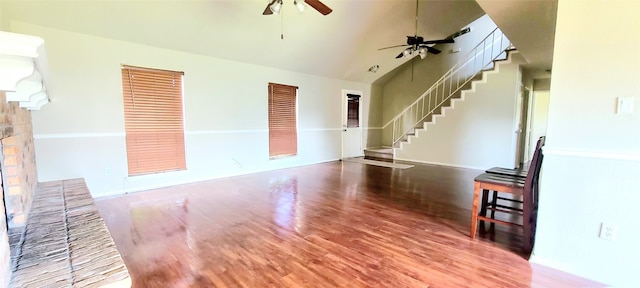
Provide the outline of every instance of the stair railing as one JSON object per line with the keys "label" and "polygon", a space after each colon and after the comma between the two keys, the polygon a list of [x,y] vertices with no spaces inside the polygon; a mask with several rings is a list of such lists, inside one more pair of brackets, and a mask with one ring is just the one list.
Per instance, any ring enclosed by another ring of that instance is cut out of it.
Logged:
{"label": "stair railing", "polygon": [[382,127],[384,129],[392,124],[392,143],[393,147],[397,147],[397,143],[406,138],[419,124],[423,123],[427,117],[431,115],[464,86],[502,55],[506,55],[506,50],[514,48],[500,29],[496,28],[489,34],[454,66],[449,70],[415,101]]}

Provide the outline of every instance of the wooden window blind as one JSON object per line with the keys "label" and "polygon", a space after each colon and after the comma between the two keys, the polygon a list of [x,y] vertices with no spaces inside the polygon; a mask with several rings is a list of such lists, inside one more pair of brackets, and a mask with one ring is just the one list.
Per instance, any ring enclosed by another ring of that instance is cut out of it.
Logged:
{"label": "wooden window blind", "polygon": [[186,169],[184,143],[184,135],[182,97],[182,80],[183,72],[160,70],[128,66],[122,66],[122,75],[128,169],[129,176]]}
{"label": "wooden window blind", "polygon": [[295,155],[297,154],[297,132],[296,109],[296,101],[297,87],[273,83],[269,83],[269,99],[268,103],[269,133],[269,155],[271,158]]}

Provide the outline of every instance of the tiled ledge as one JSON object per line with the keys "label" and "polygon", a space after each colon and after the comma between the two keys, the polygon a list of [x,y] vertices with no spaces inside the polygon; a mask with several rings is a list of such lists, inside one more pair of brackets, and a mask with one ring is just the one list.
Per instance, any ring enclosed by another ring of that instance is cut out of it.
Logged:
{"label": "tiled ledge", "polygon": [[131,280],[126,267],[96,207],[83,179],[68,180],[39,183],[34,196],[33,205],[25,227],[17,244],[17,253],[12,256],[13,272],[10,287],[131,287]]}

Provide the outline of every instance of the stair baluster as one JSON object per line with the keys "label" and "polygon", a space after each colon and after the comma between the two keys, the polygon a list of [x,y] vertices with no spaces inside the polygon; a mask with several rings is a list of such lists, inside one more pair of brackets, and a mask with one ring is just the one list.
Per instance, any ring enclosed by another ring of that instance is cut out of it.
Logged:
{"label": "stair baluster", "polygon": [[434,115],[441,113],[443,107],[449,105],[452,97],[467,84],[489,67],[493,68],[493,62],[503,55],[506,56],[506,51],[514,48],[510,42],[500,30],[496,28],[489,34],[477,45],[459,62],[449,70],[414,102],[383,126],[383,129],[391,125],[392,133],[392,143],[393,147],[398,147],[400,141],[408,141],[408,137],[418,129],[423,128],[424,122],[431,121]]}

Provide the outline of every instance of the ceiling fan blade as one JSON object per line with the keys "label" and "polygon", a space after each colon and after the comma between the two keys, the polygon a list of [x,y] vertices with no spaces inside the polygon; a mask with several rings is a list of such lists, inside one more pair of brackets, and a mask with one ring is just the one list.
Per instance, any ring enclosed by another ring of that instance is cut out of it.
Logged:
{"label": "ceiling fan blade", "polygon": [[402,47],[407,46],[412,46],[410,45],[405,44],[401,45],[398,45],[392,46],[381,48],[380,48],[377,50],[382,50],[392,48]]}
{"label": "ceiling fan blade", "polygon": [[426,48],[428,52],[432,53],[433,54],[437,54],[441,53],[441,50],[431,47],[427,46],[420,46]]}
{"label": "ceiling fan blade", "polygon": [[423,41],[420,43],[418,44],[441,44],[454,43],[456,42],[452,39],[442,39],[440,40],[431,40]]}
{"label": "ceiling fan blade", "polygon": [[327,15],[331,13],[332,11],[332,9],[327,6],[320,1],[318,0],[305,0],[304,2],[319,12],[323,15]]}
{"label": "ceiling fan blade", "polygon": [[394,58],[399,59],[403,57],[404,56],[404,52],[401,53]]}
{"label": "ceiling fan blade", "polygon": [[263,13],[261,14],[264,15],[272,15],[273,13],[270,8],[270,6],[277,0],[272,0],[272,1],[268,3]]}
{"label": "ceiling fan blade", "polygon": [[453,39],[468,33],[472,30],[468,27],[450,35],[446,38],[444,39]]}

